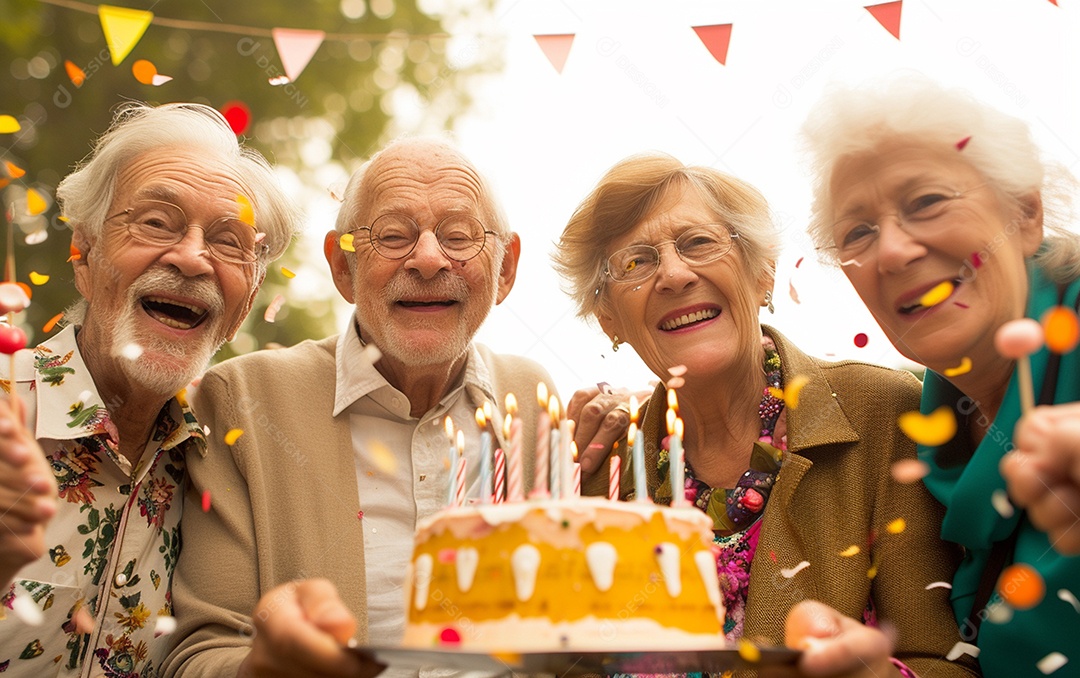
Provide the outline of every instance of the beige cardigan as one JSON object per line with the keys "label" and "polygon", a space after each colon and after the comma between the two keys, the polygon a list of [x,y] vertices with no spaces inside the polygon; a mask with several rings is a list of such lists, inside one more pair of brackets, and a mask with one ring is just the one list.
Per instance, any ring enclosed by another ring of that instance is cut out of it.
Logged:
{"label": "beige cardigan", "polygon": [[[189,486],[182,526],[183,546],[173,585],[174,605],[179,626],[173,636],[179,643],[162,666],[164,676],[233,676],[250,649],[251,613],[260,597],[275,586],[298,578],[323,577],[333,582],[358,621],[357,640],[365,643],[367,633],[364,553],[350,427],[347,415],[333,418],[336,336],[316,342],[307,341],[288,349],[258,352],[221,363],[205,374],[193,404],[200,420],[211,428],[206,456],[188,459]],[[491,378],[496,404],[501,404],[507,392],[514,392],[526,403],[540,380],[555,392],[549,376],[538,364],[520,357],[496,355],[478,346]],[[536,408],[522,407],[524,450],[534,448]],[[225,431],[240,427],[244,432],[231,448],[222,442]],[[203,490],[210,490],[213,510],[205,515],[199,508]],[[525,484],[532,486],[532,455],[525,455]]]}
{"label": "beige cardigan", "polygon": [[[920,382],[909,373],[852,361],[828,362],[807,356],[776,330],[764,327],[776,344],[782,363],[783,384],[800,374],[810,379],[800,392],[798,408],[786,409],[788,452],[766,508],[751,572],[744,635],[770,645],[783,645],[786,613],[800,600],[812,599],[824,602],[859,621],[868,601],[874,601],[878,619],[897,630],[895,655],[922,676],[966,676],[978,674],[943,658],[960,638],[946,588],[924,589],[928,583],[950,581],[960,554],[938,537],[943,510],[920,483],[902,485],[891,480],[890,467],[894,462],[915,457],[915,445],[895,425],[899,413],[919,409]],[[651,398],[643,420],[647,481],[651,496],[659,484],[656,463],[664,428],[665,393],[661,384]],[[607,473],[587,483],[587,494],[606,493]],[[633,473],[624,457],[622,495],[633,491]],[[805,560],[811,565],[789,579],[780,572]],[[900,534],[889,534],[886,525],[901,517],[907,525]],[[861,547],[857,556],[843,557],[838,554],[853,545]],[[866,575],[875,562],[878,570],[873,580]]]}

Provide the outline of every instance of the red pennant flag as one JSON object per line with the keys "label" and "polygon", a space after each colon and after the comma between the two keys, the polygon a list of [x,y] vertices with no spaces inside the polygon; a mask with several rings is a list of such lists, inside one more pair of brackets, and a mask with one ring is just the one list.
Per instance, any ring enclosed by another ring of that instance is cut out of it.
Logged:
{"label": "red pennant flag", "polygon": [[697,26],[692,28],[714,58],[723,65],[726,65],[726,60],[732,29],[732,24]]}
{"label": "red pennant flag", "polygon": [[898,40],[900,39],[900,28],[902,4],[902,0],[895,0],[897,1],[865,7],[883,27],[887,30]]}
{"label": "red pennant flag", "polygon": [[575,34],[549,34],[547,35],[534,35],[535,39],[549,61],[558,73],[562,73],[564,67],[575,36]]}

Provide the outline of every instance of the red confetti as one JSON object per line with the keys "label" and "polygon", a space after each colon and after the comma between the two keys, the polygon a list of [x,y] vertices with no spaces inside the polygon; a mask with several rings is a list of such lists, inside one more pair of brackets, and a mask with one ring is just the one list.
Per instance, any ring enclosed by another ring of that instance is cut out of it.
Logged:
{"label": "red confetti", "polygon": [[962,151],[966,146],[971,139],[971,135],[962,139],[956,143],[956,147],[958,151]]}
{"label": "red confetti", "polygon": [[454,627],[446,627],[441,632],[439,638],[441,644],[446,645],[458,645],[461,641],[460,633]]}
{"label": "red confetti", "polygon": [[775,563],[777,562],[777,558],[775,552],[771,550],[769,552],[769,556],[771,560]]}
{"label": "red confetti", "polygon": [[854,343],[856,347],[862,348],[866,346],[868,342],[868,336],[864,333],[858,333],[854,338]]}
{"label": "red confetti", "polygon": [[209,490],[204,490],[202,494],[201,503],[202,512],[206,513],[210,511],[211,505],[211,495]]}
{"label": "red confetti", "polygon": [[66,262],[76,261],[74,260],[80,260],[82,257],[80,250],[73,244],[71,244],[69,250],[70,255]]}
{"label": "red confetti", "polygon": [[981,257],[978,252],[973,252],[971,256],[971,264],[974,269],[980,268],[983,263]]}
{"label": "red confetti", "polygon": [[364,515],[364,514],[363,510],[359,510],[357,516],[359,520],[362,520]]}
{"label": "red confetti", "polygon": [[804,257],[800,257],[796,263],[795,266],[795,268],[799,268],[804,259]]}
{"label": "red confetti", "polygon": [[222,114],[226,119],[234,133],[239,136],[247,130],[251,121],[251,114],[250,110],[243,102],[237,101],[232,101],[225,104],[222,110]]}

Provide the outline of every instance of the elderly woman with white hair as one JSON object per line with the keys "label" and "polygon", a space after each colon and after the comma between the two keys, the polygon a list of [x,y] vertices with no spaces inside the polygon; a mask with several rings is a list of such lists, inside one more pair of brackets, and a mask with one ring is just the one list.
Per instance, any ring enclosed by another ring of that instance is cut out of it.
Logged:
{"label": "elderly woman with white hair", "polygon": [[[814,201],[811,233],[819,246],[837,262],[895,347],[905,356],[926,366],[921,412],[957,422],[956,435],[944,443],[920,445],[919,455],[930,467],[924,483],[946,507],[941,536],[964,547],[965,557],[953,580],[951,598],[963,638],[975,646],[987,676],[1030,675],[1055,669],[1076,649],[1080,620],[1071,591],[1080,579],[1080,559],[1063,556],[1080,548],[1076,515],[1080,510],[1079,473],[1080,447],[1080,356],[1068,334],[1080,302],[1080,238],[1063,227],[1074,180],[1043,161],[1025,122],[923,79],[896,79],[877,87],[833,90],[813,111],[805,128],[814,170]],[[1005,323],[1023,318],[1042,319],[1051,311],[1067,331],[1048,335],[1048,348],[1010,346],[1011,338],[995,347],[995,336]],[[1031,349],[1033,388],[1018,377],[1013,358]],[[1025,390],[1046,405],[1021,418]],[[1028,511],[1016,511],[1005,500],[1005,490]]]}
{"label": "elderly woman with white hair", "polygon": [[[966,667],[943,659],[956,641],[945,592],[925,585],[950,576],[957,559],[937,537],[941,511],[922,486],[890,483],[890,465],[915,456],[914,445],[886,423],[917,404],[918,383],[910,374],[855,362],[830,363],[809,357],[776,330],[758,323],[759,307],[770,307],[779,237],[764,197],[751,185],[710,168],[686,166],[667,155],[647,153],[618,162],[577,209],[563,233],[554,259],[583,318],[596,318],[614,345],[629,344],[661,380],[642,417],[648,494],[659,503],[672,502],[664,421],[671,368],[686,368],[677,389],[680,414],[686,423],[684,499],[712,517],[727,616],[724,633],[730,642],[738,639],[803,648],[800,669],[816,676],[969,675]],[[624,459],[623,499],[636,495],[630,459]],[[873,626],[875,619],[896,632],[890,638]],[[795,382],[805,380],[795,405]],[[905,519],[906,529],[897,534],[896,520]]]}

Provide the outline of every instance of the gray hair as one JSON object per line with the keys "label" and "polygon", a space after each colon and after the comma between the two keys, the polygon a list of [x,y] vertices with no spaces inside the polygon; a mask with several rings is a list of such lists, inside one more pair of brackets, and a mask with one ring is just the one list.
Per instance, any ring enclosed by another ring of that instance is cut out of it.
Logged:
{"label": "gray hair", "polygon": [[1063,166],[1043,160],[1025,121],[1001,112],[977,100],[964,90],[948,89],[922,76],[906,75],[860,87],[832,86],[811,112],[801,131],[812,177],[813,204],[808,232],[823,254],[832,243],[831,231],[834,213],[829,186],[837,164],[852,155],[870,153],[887,141],[907,141],[927,147],[956,148],[959,142],[968,139],[960,155],[1006,199],[1017,201],[1036,192],[1041,195],[1044,215],[1045,242],[1034,260],[1057,282],[1080,277],[1080,237],[1068,229],[1072,215],[1072,199],[1078,182]]}
{"label": "gray hair", "polygon": [[137,157],[151,150],[181,145],[224,158],[239,175],[253,194],[251,198],[259,230],[266,233],[267,252],[258,263],[261,269],[282,255],[301,225],[299,212],[285,196],[268,162],[256,151],[241,145],[221,113],[209,106],[191,103],[175,103],[155,107],[133,101],[118,108],[110,127],[99,139],[90,155],[57,186],[56,195],[70,224],[80,226],[93,244],[100,236],[117,188],[116,181],[121,171]]}

